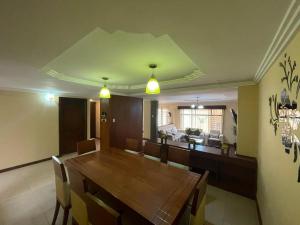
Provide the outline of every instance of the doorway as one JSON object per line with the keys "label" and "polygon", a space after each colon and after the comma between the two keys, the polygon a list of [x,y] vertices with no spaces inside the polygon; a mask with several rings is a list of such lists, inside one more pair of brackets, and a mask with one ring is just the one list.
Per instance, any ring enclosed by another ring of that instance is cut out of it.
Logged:
{"label": "doorway", "polygon": [[90,138],[93,138],[100,139],[100,101],[90,101]]}
{"label": "doorway", "polygon": [[60,97],[59,100],[59,154],[62,155],[74,152],[76,152],[76,143],[83,140],[87,139],[87,100],[85,99]]}

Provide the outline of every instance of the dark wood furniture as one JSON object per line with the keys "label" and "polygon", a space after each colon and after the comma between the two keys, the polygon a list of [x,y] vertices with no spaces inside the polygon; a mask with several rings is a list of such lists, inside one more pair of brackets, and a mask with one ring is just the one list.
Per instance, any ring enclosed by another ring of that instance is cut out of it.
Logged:
{"label": "dark wood furniture", "polygon": [[59,100],[59,154],[61,155],[76,152],[76,142],[87,139],[87,100],[85,99],[60,97]]}
{"label": "dark wood furniture", "polygon": [[145,155],[149,155],[157,158],[160,158],[161,153],[160,152],[161,144],[156,143],[154,142],[146,141],[143,148],[143,152]]}
{"label": "dark wood furniture", "polygon": [[[229,191],[254,199],[256,198],[257,184],[257,163],[256,158],[244,156],[236,155],[233,149],[229,150],[226,154],[222,149],[218,149],[218,148],[200,145],[195,145],[195,149],[190,150],[187,143],[167,140],[168,149],[174,152],[173,147],[184,150],[184,153],[179,153],[177,150],[177,154],[186,154],[187,151],[189,155],[189,161],[188,165],[192,171],[202,174],[207,170],[210,172],[208,182],[213,185],[223,189]],[[175,153],[171,154],[170,162],[174,157],[179,158],[184,156],[174,156]],[[159,145],[160,139],[157,142],[147,141],[153,144]],[[145,142],[145,146],[151,144]],[[166,154],[170,155],[170,151]]]}
{"label": "dark wood furniture", "polygon": [[77,151],[78,155],[79,155],[92,151],[96,150],[96,146],[95,139],[91,139],[89,140],[85,140],[78,142],[77,143]]}
{"label": "dark wood furniture", "polygon": [[140,151],[140,144],[138,140],[136,139],[130,138],[126,138],[126,144],[125,148],[129,150],[136,151],[136,152]]}
{"label": "dark wood furniture", "polygon": [[175,146],[169,146],[168,151],[168,157],[167,161],[178,163],[187,166],[189,166],[189,151]]}
{"label": "dark wood furniture", "polygon": [[79,180],[83,179],[98,186],[104,202],[109,201],[109,205],[114,206],[113,208],[126,214],[135,215],[130,218],[140,221],[145,225],[150,224],[162,225],[171,224],[176,224],[188,201],[194,192],[197,184],[200,179],[200,175],[195,173],[177,168],[139,156],[127,153],[122,150],[111,148],[110,151],[102,151],[80,156],[66,161],[66,166],[73,177],[71,180],[71,186],[81,182],[76,182],[76,173]]}
{"label": "dark wood furniture", "polygon": [[53,156],[52,155],[52,160],[54,168],[55,175],[56,191],[56,205],[52,223],[52,225],[54,225],[56,222],[59,211],[60,206],[62,207],[64,211],[63,220],[63,225],[66,225],[68,220],[69,211],[71,207],[70,200],[70,193],[68,187],[68,183],[65,169],[63,164],[57,157]]}

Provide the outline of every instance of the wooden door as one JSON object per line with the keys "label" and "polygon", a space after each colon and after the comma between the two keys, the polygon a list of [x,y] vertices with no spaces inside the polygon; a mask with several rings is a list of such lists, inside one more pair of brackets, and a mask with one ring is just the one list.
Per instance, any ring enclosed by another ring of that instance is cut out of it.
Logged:
{"label": "wooden door", "polygon": [[123,149],[125,148],[126,138],[130,138],[137,139],[141,146],[143,130],[143,100],[140,98],[113,95],[109,102],[110,106],[111,119],[110,132],[110,144],[111,146]]}
{"label": "wooden door", "polygon": [[60,97],[59,100],[59,143],[60,155],[71,153],[76,151],[76,142],[84,140],[87,138],[87,99],[69,98]]}
{"label": "wooden door", "polygon": [[90,102],[90,138],[96,138],[96,102]]}

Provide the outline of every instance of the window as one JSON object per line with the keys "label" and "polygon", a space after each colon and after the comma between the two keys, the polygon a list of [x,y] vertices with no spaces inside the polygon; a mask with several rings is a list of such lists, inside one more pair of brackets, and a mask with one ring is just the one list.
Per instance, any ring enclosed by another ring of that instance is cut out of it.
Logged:
{"label": "window", "polygon": [[180,121],[181,129],[191,128],[195,128],[202,129],[205,133],[209,133],[211,129],[212,130],[218,130],[222,133],[223,123],[223,109],[180,109]]}
{"label": "window", "polygon": [[157,122],[158,126],[160,126],[170,124],[170,121],[169,110],[165,108],[158,108]]}

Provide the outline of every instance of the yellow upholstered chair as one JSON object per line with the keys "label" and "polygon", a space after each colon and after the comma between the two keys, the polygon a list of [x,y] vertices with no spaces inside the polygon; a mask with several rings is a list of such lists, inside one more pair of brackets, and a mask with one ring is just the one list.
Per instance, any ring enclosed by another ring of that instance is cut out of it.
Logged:
{"label": "yellow upholstered chair", "polygon": [[72,216],[73,224],[84,225],[88,225],[87,207],[85,202],[84,200],[85,194],[83,184],[82,186],[83,181],[83,177],[72,170],[68,170],[69,174],[70,184],[71,192],[70,190],[72,209]]}
{"label": "yellow upholstered chair", "polygon": [[57,157],[53,156],[52,155],[52,159],[54,167],[55,174],[56,194],[56,205],[52,223],[52,225],[54,225],[56,221],[59,211],[60,205],[64,210],[63,225],[66,225],[68,220],[69,211],[71,207],[70,200],[70,192],[69,185],[66,174],[65,168],[63,164]]}
{"label": "yellow upholstered chair", "polygon": [[207,181],[209,173],[210,172],[206,171],[205,172],[201,178],[201,179],[197,186],[192,203],[191,209],[190,220],[189,224],[192,225],[204,225],[205,223],[205,209],[206,199]]}

